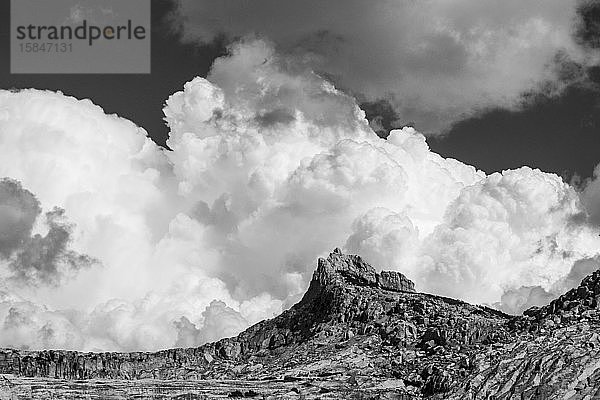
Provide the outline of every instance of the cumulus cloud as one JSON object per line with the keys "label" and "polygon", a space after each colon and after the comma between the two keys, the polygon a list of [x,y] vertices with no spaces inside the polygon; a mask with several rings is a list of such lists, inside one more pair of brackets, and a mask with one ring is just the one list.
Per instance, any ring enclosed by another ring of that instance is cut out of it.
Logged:
{"label": "cumulus cloud", "polygon": [[203,319],[202,328],[199,329],[185,317],[174,323],[178,331],[177,346],[189,347],[199,343],[203,343],[215,341],[225,337],[231,337],[236,335],[243,331],[248,325],[248,321],[242,317],[240,313],[229,307],[224,302],[215,300],[214,299],[202,314]]}
{"label": "cumulus cloud", "polygon": [[534,286],[522,286],[516,289],[508,289],[502,294],[500,302],[495,303],[494,306],[499,309],[510,314],[520,314],[529,308],[542,306],[547,304],[552,300],[563,294],[569,290],[578,286],[585,277],[595,271],[600,267],[600,263],[598,257],[593,258],[577,260],[567,275],[556,282],[550,288],[546,289],[538,285]]}
{"label": "cumulus cloud", "polygon": [[[52,223],[70,231],[69,250],[96,258],[103,266],[84,269],[58,287],[27,288],[4,282],[0,286],[0,345],[75,348],[89,350],[148,350],[178,346],[193,346],[239,332],[250,324],[275,315],[298,300],[307,286],[318,258],[337,246],[363,255],[377,267],[402,271],[416,281],[419,290],[449,295],[479,303],[522,304],[505,296],[512,291],[531,298],[523,286],[539,287],[549,293],[567,282],[576,263],[598,256],[600,239],[581,195],[557,176],[526,168],[488,175],[456,160],[446,159],[430,151],[424,136],[409,126],[391,132],[387,140],[379,139],[354,99],[302,64],[260,39],[233,44],[227,57],[216,60],[207,79],[194,78],[165,102],[164,115],[170,129],[169,150],[160,149],[135,124],[104,112],[89,101],[43,91],[0,92],[0,147],[10,149],[0,160],[0,175],[18,179],[35,197],[19,192],[9,195],[0,217],[20,227],[20,238],[36,237],[30,214],[50,213],[48,233],[40,232],[39,242],[50,234]],[[2,249],[15,248],[22,240],[0,236]],[[65,225],[52,211],[55,206],[64,209],[71,225]]]}
{"label": "cumulus cloud", "polygon": [[[444,223],[440,224],[428,239],[424,249],[426,262],[431,268],[427,275],[431,286],[435,291],[472,300],[491,302],[508,287],[539,284],[547,289],[565,274],[565,266],[570,266],[577,261],[596,254],[599,244],[597,229],[584,223],[583,210],[575,190],[561,180],[558,176],[523,167],[519,169],[490,175],[485,181],[464,189],[455,202],[448,207]],[[460,284],[455,287],[447,284],[452,281]]]}
{"label": "cumulus cloud", "polygon": [[577,25],[579,1],[550,0],[543,3],[500,0],[483,3],[477,0],[443,1],[384,1],[344,0],[323,2],[316,0],[303,1],[259,0],[249,3],[243,0],[216,2],[201,0],[175,0],[179,10],[172,16],[173,27],[181,32],[185,42],[209,41],[220,35],[236,38],[257,34],[272,40],[280,51],[294,56],[294,64],[305,64],[329,77],[339,86],[358,95],[364,100],[388,99],[400,113],[401,125],[412,123],[425,133],[438,132],[466,114],[488,106],[517,106],[522,92],[535,88],[540,82],[556,82],[558,71],[554,66],[557,55],[585,65],[596,62],[594,49],[580,45],[574,34]]}
{"label": "cumulus cloud", "polygon": [[79,349],[83,348],[85,339],[72,320],[77,315],[69,315],[69,311],[50,311],[46,307],[18,298],[8,298],[0,294],[0,313],[2,320],[0,327],[2,334],[2,347],[9,347],[31,349],[64,348]]}

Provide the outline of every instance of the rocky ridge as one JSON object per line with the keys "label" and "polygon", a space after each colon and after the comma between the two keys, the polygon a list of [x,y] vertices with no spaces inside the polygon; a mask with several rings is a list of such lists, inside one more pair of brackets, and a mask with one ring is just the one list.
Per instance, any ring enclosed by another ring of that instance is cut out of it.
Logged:
{"label": "rocky ridge", "polygon": [[[80,393],[72,385],[85,385],[87,395],[108,382],[114,382],[112,397],[103,392],[102,398],[129,398],[142,379],[147,388],[169,386],[171,382],[182,382],[186,394],[202,396],[193,398],[246,397],[282,398],[346,398],[350,395],[361,398],[498,398],[593,398],[600,395],[600,343],[596,330],[600,326],[597,309],[600,292],[600,272],[590,275],[580,286],[544,307],[528,310],[523,317],[513,317],[492,309],[438,296],[416,292],[411,281],[398,272],[378,272],[358,256],[344,254],[338,248],[326,258],[320,259],[309,288],[300,302],[277,317],[254,325],[239,335],[195,348],[166,350],[153,353],[86,353],[66,351],[29,351],[5,349],[0,351],[0,371],[6,381],[0,380],[0,400],[3,392],[17,396],[25,389],[34,399],[33,386],[60,399],[57,382],[69,382],[70,395]],[[170,398],[174,391],[160,389],[146,398]]]}
{"label": "rocky ridge", "polygon": [[512,318],[508,324],[510,330],[515,333],[513,340],[500,348],[488,351],[481,359],[469,380],[463,383],[449,398],[457,399],[468,398],[488,398],[492,396],[498,399],[522,398],[531,399],[596,399],[600,397],[600,271],[597,270],[582,280],[581,284],[543,307],[533,307],[525,311],[523,316]]}

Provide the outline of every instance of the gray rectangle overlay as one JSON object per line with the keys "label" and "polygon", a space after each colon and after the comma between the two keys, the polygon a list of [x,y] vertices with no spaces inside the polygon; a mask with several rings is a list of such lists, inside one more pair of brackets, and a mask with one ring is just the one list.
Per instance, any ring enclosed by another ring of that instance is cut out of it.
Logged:
{"label": "gray rectangle overlay", "polygon": [[151,27],[150,0],[11,0],[11,73],[29,74],[34,73],[64,73],[68,74],[89,73],[105,74],[114,73],[134,73],[139,74],[150,73],[151,63]]}

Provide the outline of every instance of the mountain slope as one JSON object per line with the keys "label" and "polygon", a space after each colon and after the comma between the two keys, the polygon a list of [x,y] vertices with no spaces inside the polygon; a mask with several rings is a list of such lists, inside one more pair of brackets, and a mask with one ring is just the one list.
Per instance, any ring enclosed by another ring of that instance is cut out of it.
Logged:
{"label": "mountain slope", "polygon": [[544,308],[528,310],[524,317],[512,317],[492,309],[438,296],[415,292],[413,283],[397,271],[378,273],[358,256],[344,255],[337,249],[326,258],[320,259],[309,288],[300,302],[276,318],[260,322],[235,337],[189,349],[174,349],[151,353],[85,353],[61,351],[34,352],[8,349],[0,351],[0,371],[8,382],[0,392],[15,394],[37,387],[61,399],[57,378],[70,381],[70,395],[80,392],[72,387],[82,380],[92,380],[85,389],[88,394],[101,386],[99,379],[112,379],[113,394],[103,392],[103,398],[123,398],[141,384],[130,380],[147,379],[145,388],[160,387],[150,398],[169,398],[169,380],[186,380],[178,387],[185,387],[185,393],[212,397],[233,396],[261,396],[277,398],[347,398],[350,394],[370,398],[390,397],[481,398],[564,398],[594,393],[599,389],[599,373],[597,296],[600,291],[600,274],[596,273],[587,278],[578,289],[571,291]]}
{"label": "mountain slope", "polygon": [[523,398],[600,399],[600,271],[596,271],[585,278],[577,288],[573,289],[541,308],[534,307],[526,311],[522,317],[513,318],[508,324],[510,329],[519,334],[513,341],[499,349],[490,351],[481,357],[471,377],[458,388],[450,398],[458,399],[467,398],[487,398],[494,395],[496,399]]}

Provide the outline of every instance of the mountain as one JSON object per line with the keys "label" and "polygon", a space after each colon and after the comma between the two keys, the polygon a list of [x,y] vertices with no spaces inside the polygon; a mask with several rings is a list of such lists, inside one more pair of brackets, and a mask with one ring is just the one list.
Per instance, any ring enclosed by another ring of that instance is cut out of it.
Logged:
{"label": "mountain", "polygon": [[569,399],[600,398],[600,339],[597,333],[599,324],[600,271],[588,276],[579,286],[544,307],[527,310],[523,316],[515,317],[484,306],[473,305],[454,299],[416,292],[411,281],[398,272],[384,271],[380,273],[358,256],[344,254],[336,248],[327,258],[320,259],[308,289],[301,301],[277,317],[254,325],[239,335],[195,348],[166,350],[153,353],[85,353],[66,351],[29,351],[5,349],[0,351],[0,398],[87,398],[118,399],[122,398],[187,399],[235,397],[277,398],[422,398]]}

